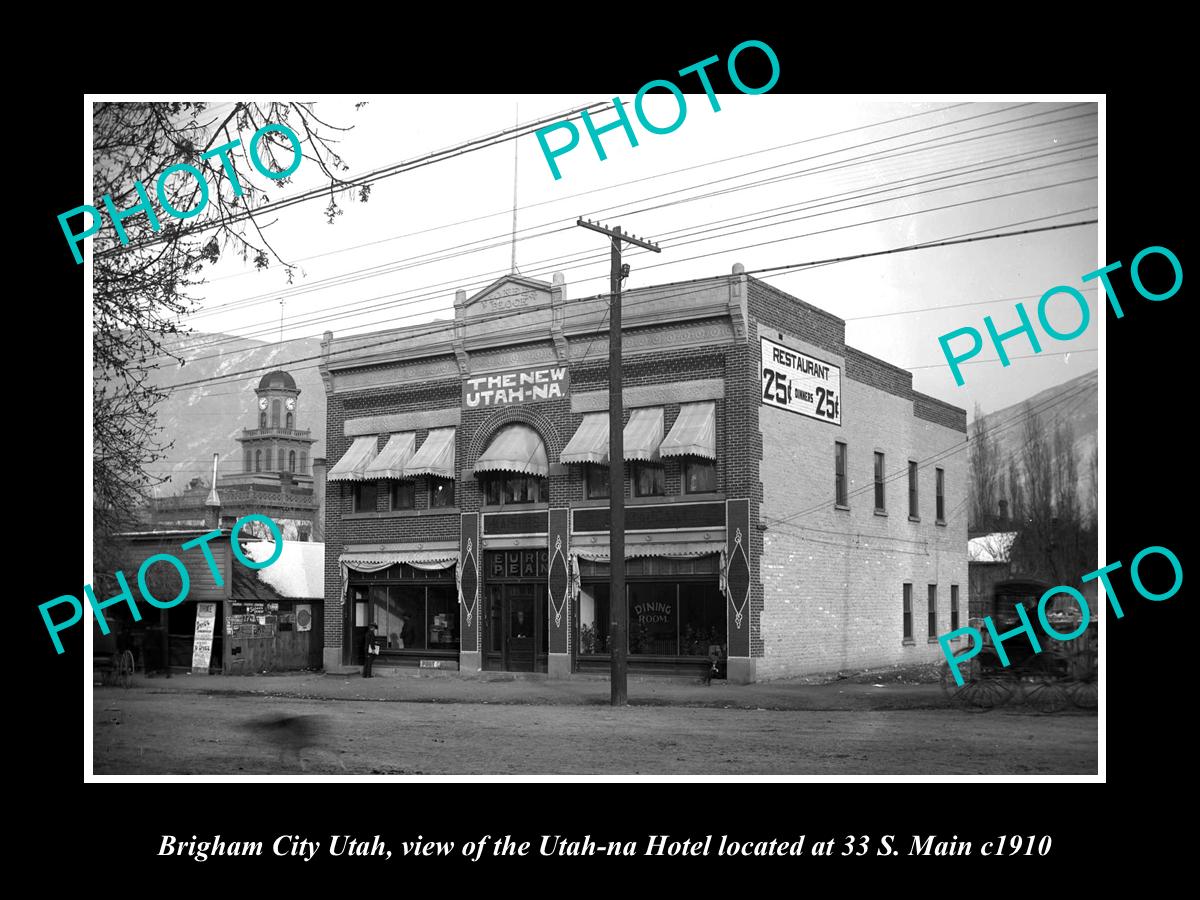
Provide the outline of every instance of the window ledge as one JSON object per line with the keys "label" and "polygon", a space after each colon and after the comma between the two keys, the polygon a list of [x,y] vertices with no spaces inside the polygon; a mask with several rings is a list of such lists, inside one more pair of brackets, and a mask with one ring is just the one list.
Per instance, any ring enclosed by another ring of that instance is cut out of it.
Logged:
{"label": "window ledge", "polygon": [[481,512],[493,513],[504,512],[544,511],[550,508],[550,502],[539,502],[535,503],[494,505],[485,504],[480,507]]}
{"label": "window ledge", "polygon": [[883,517],[887,517],[888,513],[884,510],[880,509],[874,509],[874,515]]}
{"label": "window ledge", "polygon": [[939,519],[935,521],[935,525],[945,527],[947,524],[946,520]]}
{"label": "window ledge", "polygon": [[921,520],[919,516],[915,516],[909,515],[907,520],[910,522],[919,523]]}
{"label": "window ledge", "polygon": [[938,636],[932,636],[927,639],[927,643],[932,644],[938,643]]}
{"label": "window ledge", "polygon": [[345,513],[341,516],[343,520],[362,520],[396,518],[416,517],[433,515],[460,514],[460,509],[456,506],[446,507],[426,508],[411,510],[390,510],[369,512]]}
{"label": "window ledge", "polygon": [[835,509],[845,511],[850,511],[850,507],[846,505],[836,504],[835,502]]}
{"label": "window ledge", "polygon": [[902,642],[902,646],[915,646],[915,641],[911,639],[904,639]]}

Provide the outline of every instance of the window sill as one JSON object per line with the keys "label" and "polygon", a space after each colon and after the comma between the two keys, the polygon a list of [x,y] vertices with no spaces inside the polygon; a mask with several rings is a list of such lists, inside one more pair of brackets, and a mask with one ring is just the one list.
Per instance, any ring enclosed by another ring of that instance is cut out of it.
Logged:
{"label": "window sill", "polygon": [[947,524],[946,520],[939,519],[935,521],[935,525],[945,527]]}
{"label": "window sill", "polygon": [[836,504],[835,502],[835,510],[850,511],[850,507],[846,505]]}
{"label": "window sill", "polygon": [[402,518],[449,514],[460,515],[460,509],[455,506],[408,510],[392,510],[369,512],[347,513],[342,515],[342,520],[360,520]]}
{"label": "window sill", "polygon": [[880,509],[874,509],[874,515],[883,517],[887,517],[888,513],[884,510]]}
{"label": "window sill", "polygon": [[902,646],[916,646],[915,641],[911,639],[904,639],[902,642]]}
{"label": "window sill", "polygon": [[907,521],[915,523],[920,523],[921,520],[919,516],[915,516],[909,515]]}
{"label": "window sill", "polygon": [[938,643],[938,636],[932,636],[927,639],[927,643],[934,644]]}

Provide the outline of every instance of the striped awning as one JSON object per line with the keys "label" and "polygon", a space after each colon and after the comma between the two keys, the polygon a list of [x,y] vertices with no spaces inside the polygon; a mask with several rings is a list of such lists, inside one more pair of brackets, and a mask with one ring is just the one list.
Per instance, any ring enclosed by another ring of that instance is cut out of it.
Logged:
{"label": "striped awning", "polygon": [[423,475],[452,479],[456,478],[455,465],[455,428],[432,429],[423,444],[403,468],[403,476],[407,478]]}
{"label": "striped awning", "polygon": [[326,479],[330,481],[345,480],[350,481],[365,480],[364,470],[377,457],[378,435],[370,435],[355,438],[351,446],[343,456],[329,471]]}
{"label": "striped awning", "polygon": [[609,462],[609,417],[607,413],[590,413],[585,415],[579,427],[560,455],[560,462],[580,464],[588,463],[603,464]]}
{"label": "striped awning", "polygon": [[681,405],[680,413],[671,430],[661,444],[661,453],[662,457],[677,456],[695,456],[715,460],[716,454],[715,403],[711,402],[691,403]]}
{"label": "striped awning", "polygon": [[663,440],[664,432],[664,419],[662,406],[634,409],[623,431],[624,457],[625,461],[658,461],[660,457],[659,448]]}
{"label": "striped awning", "polygon": [[475,474],[487,472],[510,472],[523,475],[546,477],[548,473],[548,460],[544,445],[536,431],[526,425],[514,424],[506,427],[499,432],[479,458],[474,467]]}
{"label": "striped awning", "polygon": [[415,432],[405,432],[392,435],[384,448],[366,468],[363,477],[367,479],[402,479],[403,469],[415,452]]}

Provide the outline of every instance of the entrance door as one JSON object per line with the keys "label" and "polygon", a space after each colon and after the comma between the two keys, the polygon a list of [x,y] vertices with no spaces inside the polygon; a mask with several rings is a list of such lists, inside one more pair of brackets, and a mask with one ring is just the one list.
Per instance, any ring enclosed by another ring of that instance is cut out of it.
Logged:
{"label": "entrance door", "polygon": [[510,584],[505,586],[505,607],[504,614],[506,670],[511,671],[526,671],[531,672],[535,670],[535,651],[539,624],[536,615],[535,586],[531,584]]}

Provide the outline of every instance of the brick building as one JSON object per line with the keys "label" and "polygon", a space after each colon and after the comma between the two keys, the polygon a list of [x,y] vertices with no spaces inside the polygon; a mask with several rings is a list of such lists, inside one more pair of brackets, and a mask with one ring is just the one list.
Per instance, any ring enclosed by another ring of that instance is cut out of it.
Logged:
{"label": "brick building", "polygon": [[[843,321],[744,273],[738,264],[731,275],[637,289],[622,294],[630,671],[698,671],[718,651],[736,682],[941,658],[936,636],[966,620],[966,412],[911,390],[911,374],[845,345]],[[546,672],[553,676],[608,667],[607,296],[569,300],[561,274],[549,283],[508,275],[473,296],[457,292],[454,321],[323,341],[329,467],[326,522],[325,666],[357,665],[367,624],[375,621],[383,648],[378,664]]]}

